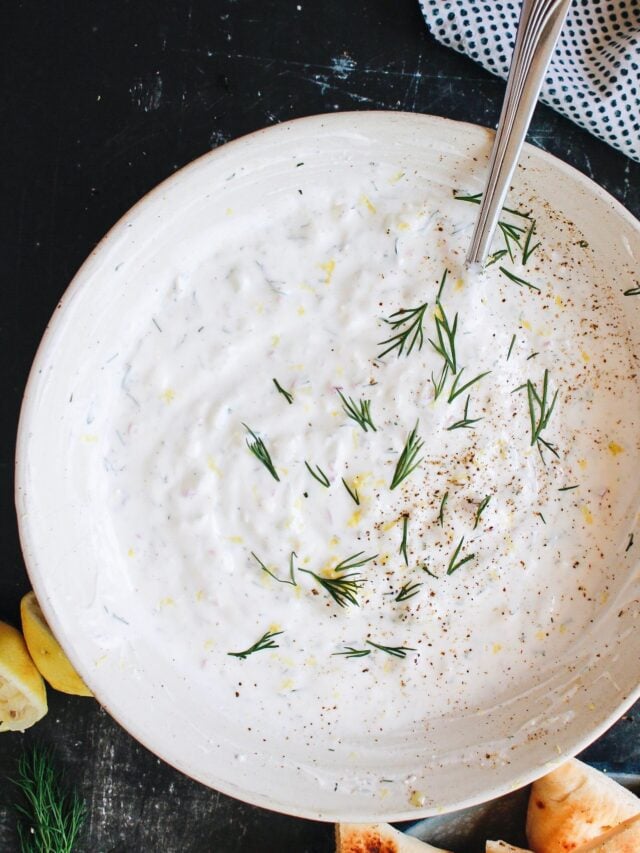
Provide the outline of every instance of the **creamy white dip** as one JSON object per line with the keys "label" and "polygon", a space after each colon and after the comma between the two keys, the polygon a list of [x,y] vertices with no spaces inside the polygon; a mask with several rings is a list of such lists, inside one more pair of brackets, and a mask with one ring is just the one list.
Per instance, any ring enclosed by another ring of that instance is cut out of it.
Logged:
{"label": "creamy white dip", "polygon": [[[547,679],[570,645],[584,641],[616,586],[636,508],[639,419],[629,345],[605,281],[597,281],[582,236],[543,209],[532,209],[541,243],[524,266],[504,255],[481,276],[470,277],[462,268],[476,206],[453,199],[453,187],[414,178],[392,163],[363,163],[342,171],[336,183],[315,179],[299,164],[300,190],[255,199],[253,207],[230,208],[217,228],[188,230],[173,263],[160,268],[144,314],[129,320],[117,347],[120,371],[99,441],[105,460],[98,488],[107,496],[115,559],[131,587],[131,613],[119,614],[156,643],[157,650],[188,678],[209,679],[215,708],[267,743],[338,750],[420,734],[434,717],[480,713]],[[491,371],[450,404],[451,372],[437,401],[431,376],[438,380],[444,362],[428,339],[436,339],[436,297],[444,269],[449,271],[440,299],[450,324],[457,313],[456,352],[463,383]],[[426,303],[423,346],[377,358],[393,330],[383,319]],[[339,606],[308,570],[330,579],[337,563],[355,554],[373,558],[355,570],[363,581],[355,605]],[[557,401],[542,436],[559,454],[533,444],[527,390],[527,379],[541,393],[544,372]],[[419,466],[393,491],[389,487],[408,435],[416,424],[422,444]],[[337,390],[357,401],[368,400],[375,429],[364,430],[346,415]],[[265,442],[279,480],[249,451],[245,423]],[[277,647],[234,658],[270,630]],[[261,569],[258,559],[281,580],[288,580],[293,551],[295,585],[278,582]],[[449,428],[463,417],[467,393],[472,428]],[[474,555],[450,575],[447,571],[460,540],[459,559]],[[540,290],[519,285],[498,271],[501,265]],[[312,477],[304,463],[327,474],[328,488]],[[506,213],[505,221],[527,229],[531,221]],[[402,658],[367,643],[406,649]],[[416,583],[411,599],[398,601],[400,590]],[[274,377],[293,396],[292,404],[274,387]],[[349,648],[371,652],[360,658],[339,654]],[[406,561],[400,550],[407,516]],[[511,203],[528,210],[526,196]],[[357,506],[342,478],[360,498]]]}

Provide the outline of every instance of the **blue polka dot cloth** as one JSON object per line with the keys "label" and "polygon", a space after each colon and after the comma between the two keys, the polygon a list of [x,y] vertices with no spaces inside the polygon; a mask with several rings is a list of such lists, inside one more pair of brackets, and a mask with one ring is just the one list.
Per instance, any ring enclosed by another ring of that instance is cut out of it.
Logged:
{"label": "blue polka dot cloth", "polygon": [[[613,0],[609,3],[590,0],[574,0],[562,30],[541,91],[542,101],[634,159],[640,161],[640,0]],[[468,55],[491,72],[506,79],[520,13],[520,2],[501,2],[471,3],[465,0],[419,0],[428,26],[437,41]]]}

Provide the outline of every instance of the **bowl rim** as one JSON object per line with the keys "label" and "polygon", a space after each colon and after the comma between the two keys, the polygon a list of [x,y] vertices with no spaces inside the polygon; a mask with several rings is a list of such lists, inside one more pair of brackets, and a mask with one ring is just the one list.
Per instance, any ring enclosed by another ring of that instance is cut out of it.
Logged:
{"label": "bowl rim", "polygon": [[[37,348],[23,394],[17,429],[15,463],[15,498],[19,539],[27,573],[35,591],[46,618],[75,668],[81,673],[99,703],[126,732],[157,757],[185,775],[208,787],[214,787],[199,777],[175,756],[168,758],[158,750],[157,738],[148,735],[143,724],[111,710],[109,696],[103,696],[101,687],[92,684],[92,673],[86,677],[64,628],[44,591],[39,571],[32,560],[32,536],[28,499],[26,460],[35,403],[51,351],[61,330],[66,313],[107,247],[118,239],[138,212],[183,181],[186,177],[214,159],[219,161],[266,136],[271,137],[304,126],[315,129],[316,133],[345,131],[358,132],[358,126],[383,121],[397,124],[399,131],[404,122],[425,133],[433,126],[452,126],[473,134],[484,134],[490,139],[495,131],[482,125],[427,114],[387,110],[355,110],[305,116],[250,132],[205,153],[181,167],[146,193],[116,221],[92,250],[75,274],[58,301]],[[550,769],[549,763],[535,766],[528,772],[519,774],[516,783],[492,785],[489,781],[482,794],[464,799],[442,809],[412,807],[400,812],[360,814],[339,817],[335,815],[275,802],[266,795],[239,791],[232,785],[216,785],[215,790],[246,803],[296,817],[328,822],[337,820],[415,822],[434,814],[455,811],[485,802],[528,784]],[[591,197],[596,196],[640,235],[640,223],[625,206],[581,171],[541,148],[525,143],[525,151],[560,171]],[[599,723],[558,753],[556,765],[579,753],[611,727],[640,697],[640,679],[637,686]]]}

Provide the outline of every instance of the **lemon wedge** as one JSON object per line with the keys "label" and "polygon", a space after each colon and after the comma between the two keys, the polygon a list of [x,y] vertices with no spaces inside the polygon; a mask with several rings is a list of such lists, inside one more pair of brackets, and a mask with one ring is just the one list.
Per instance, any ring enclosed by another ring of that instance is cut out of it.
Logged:
{"label": "lemon wedge", "polygon": [[54,689],[69,694],[83,696],[93,696],[70,662],[49,628],[33,591],[22,597],[20,608],[23,634],[30,654],[39,672]]}
{"label": "lemon wedge", "polygon": [[42,678],[30,656],[23,638],[18,630],[4,622],[0,622],[0,731],[23,731],[31,726],[45,715],[47,711],[46,689]]}

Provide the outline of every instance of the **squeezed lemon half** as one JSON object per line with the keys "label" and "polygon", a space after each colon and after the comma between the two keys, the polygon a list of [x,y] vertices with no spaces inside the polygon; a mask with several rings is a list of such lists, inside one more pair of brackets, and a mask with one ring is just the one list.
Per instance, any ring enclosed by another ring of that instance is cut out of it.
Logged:
{"label": "squeezed lemon half", "polygon": [[69,694],[83,696],[93,696],[70,662],[49,628],[33,591],[22,597],[20,607],[23,633],[29,653],[39,672],[54,689]]}
{"label": "squeezed lemon half", "polygon": [[24,731],[43,717],[47,711],[47,701],[45,685],[43,679],[31,658],[22,635],[17,629],[0,621],[0,731]]}

